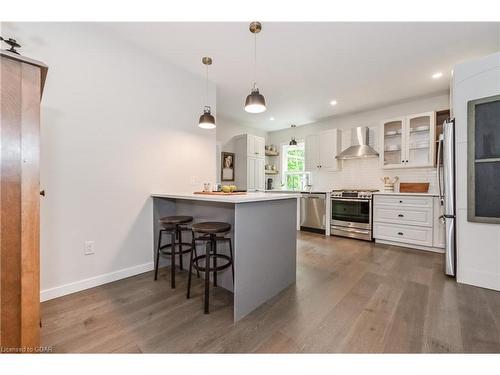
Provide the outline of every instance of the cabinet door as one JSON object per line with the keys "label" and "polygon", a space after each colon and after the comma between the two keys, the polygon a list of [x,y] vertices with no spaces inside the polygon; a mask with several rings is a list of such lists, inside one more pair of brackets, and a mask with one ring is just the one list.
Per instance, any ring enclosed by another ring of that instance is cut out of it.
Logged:
{"label": "cabinet door", "polygon": [[335,157],[337,156],[340,145],[340,137],[339,135],[340,131],[336,129],[332,130],[323,132],[319,134],[319,164],[321,170],[327,170],[331,171],[338,170],[339,162]]}
{"label": "cabinet door", "polygon": [[381,138],[381,152],[382,156],[381,158],[382,168],[386,169],[395,168],[400,168],[404,167],[406,158],[406,152],[405,118],[396,118],[388,120],[382,122],[380,140]]}
{"label": "cabinet door", "polygon": [[246,135],[247,143],[247,156],[251,157],[255,157],[255,136],[253,136],[248,134]]}
{"label": "cabinet door", "polygon": [[305,138],[305,171],[314,171],[318,169],[320,165],[319,157],[320,153],[319,136],[317,135],[310,135]]}
{"label": "cabinet door", "polygon": [[434,135],[435,129],[435,112],[426,112],[428,113],[417,114],[406,117],[405,146],[406,151],[405,164],[406,167],[432,167],[434,164],[434,157],[435,139]]}
{"label": "cabinet door", "polygon": [[260,137],[256,136],[254,140],[254,150],[255,156],[262,157],[266,156],[265,155],[265,139],[262,137]]}
{"label": "cabinet door", "polygon": [[265,162],[263,158],[259,158],[255,159],[255,189],[261,191],[265,190],[265,172],[264,170],[265,166]]}
{"label": "cabinet door", "polygon": [[256,167],[255,164],[255,158],[248,157],[247,160],[247,190],[249,191],[253,191],[256,189],[255,172]]}

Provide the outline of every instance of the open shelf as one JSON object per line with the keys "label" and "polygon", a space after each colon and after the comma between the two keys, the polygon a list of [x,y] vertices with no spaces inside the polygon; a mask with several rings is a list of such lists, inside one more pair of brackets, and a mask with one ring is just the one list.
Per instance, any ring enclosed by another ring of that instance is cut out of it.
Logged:
{"label": "open shelf", "polygon": [[279,152],[274,152],[267,150],[265,152],[266,157],[267,156],[279,156]]}
{"label": "open shelf", "polygon": [[279,172],[280,171],[270,170],[265,170],[265,174],[268,175],[277,175]]}

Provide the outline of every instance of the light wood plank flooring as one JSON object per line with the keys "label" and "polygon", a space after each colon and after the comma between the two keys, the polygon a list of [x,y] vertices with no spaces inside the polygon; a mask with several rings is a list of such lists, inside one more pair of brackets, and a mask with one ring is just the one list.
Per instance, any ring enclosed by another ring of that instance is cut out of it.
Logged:
{"label": "light wood plank flooring", "polygon": [[259,352],[263,353],[300,352],[411,352],[500,352],[500,292],[457,284],[454,280],[443,275],[443,255],[335,237],[329,237],[301,232],[298,236],[297,283],[281,293],[236,324],[232,320],[232,294],[220,288],[212,288],[211,313],[204,316],[202,308],[202,281],[195,277],[193,297],[187,301],[185,297],[187,273],[178,273],[177,290],[169,289],[169,269],[161,270],[159,280],[154,283],[152,271],[147,273],[42,303],[42,345],[53,346],[56,352]]}

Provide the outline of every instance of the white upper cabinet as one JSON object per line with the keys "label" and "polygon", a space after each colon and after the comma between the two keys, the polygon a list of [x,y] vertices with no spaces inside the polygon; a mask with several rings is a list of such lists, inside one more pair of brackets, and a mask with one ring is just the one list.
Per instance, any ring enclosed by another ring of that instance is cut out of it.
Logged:
{"label": "white upper cabinet", "polygon": [[248,134],[246,135],[247,145],[247,156],[252,157],[260,157],[264,158],[265,154],[265,139],[262,137]]}
{"label": "white upper cabinet", "polygon": [[435,112],[427,112],[383,121],[381,127],[381,161],[383,169],[398,168],[406,168],[429,167],[434,166],[435,139]]}
{"label": "white upper cabinet", "polygon": [[320,164],[319,157],[320,154],[319,149],[319,135],[308,135],[305,139],[305,143],[304,147],[305,151],[305,170],[310,171],[317,170]]}
{"label": "white upper cabinet", "polygon": [[321,170],[334,171],[340,169],[341,162],[336,159],[336,157],[341,150],[341,132],[337,129],[330,130],[320,133],[319,146],[319,154],[320,166]]}
{"label": "white upper cabinet", "polygon": [[339,170],[341,167],[341,162],[335,158],[341,150],[341,132],[337,129],[334,129],[325,131],[315,135],[310,135],[305,138],[305,167],[306,171],[313,171],[317,170],[332,171]]}

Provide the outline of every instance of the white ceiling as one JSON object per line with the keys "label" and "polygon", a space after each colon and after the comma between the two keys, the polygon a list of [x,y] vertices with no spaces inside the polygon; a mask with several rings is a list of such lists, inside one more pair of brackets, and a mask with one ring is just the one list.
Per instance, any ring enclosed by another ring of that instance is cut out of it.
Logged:
{"label": "white ceiling", "polygon": [[[267,111],[261,114],[249,114],[244,111],[244,100],[250,91],[253,79],[253,36],[248,29],[248,23],[200,23],[107,23],[106,27],[126,39],[191,72],[204,76],[205,71],[201,61],[202,56],[211,56],[214,61],[210,71],[210,80],[217,84],[217,115],[225,118],[270,131],[287,127],[292,123],[300,125],[328,116],[348,113],[447,90],[452,66],[460,61],[499,51],[499,23],[347,23],[265,22],[257,40],[258,66],[258,85],[267,102]],[[431,74],[442,71],[443,77],[437,80],[432,79]],[[333,107],[328,103],[335,98],[339,103]],[[268,120],[272,116],[276,121]]]}

